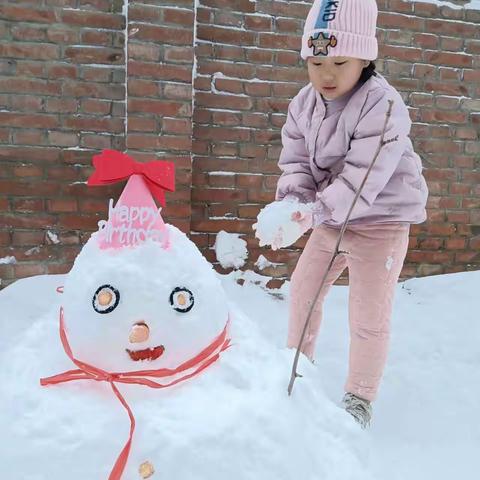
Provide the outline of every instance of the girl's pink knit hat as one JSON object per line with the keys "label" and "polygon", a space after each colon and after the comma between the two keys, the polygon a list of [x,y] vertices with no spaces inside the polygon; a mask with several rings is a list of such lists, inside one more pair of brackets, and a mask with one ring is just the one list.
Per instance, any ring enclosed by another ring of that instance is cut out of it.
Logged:
{"label": "girl's pink knit hat", "polygon": [[376,60],[378,53],[378,47],[376,37],[376,25],[378,13],[377,5],[375,0],[340,0],[336,1],[322,0],[315,0],[310,10],[306,20],[302,42],[301,57],[306,60],[308,57],[341,56],[351,57],[368,60]]}

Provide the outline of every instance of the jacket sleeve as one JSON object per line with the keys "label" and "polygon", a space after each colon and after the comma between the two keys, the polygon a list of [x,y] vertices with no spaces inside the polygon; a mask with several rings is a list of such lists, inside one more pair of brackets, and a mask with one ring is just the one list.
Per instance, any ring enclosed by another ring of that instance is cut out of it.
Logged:
{"label": "jacket sleeve", "polygon": [[276,200],[282,200],[286,195],[295,196],[302,202],[306,203],[315,199],[316,188],[316,184],[311,171],[309,155],[306,146],[305,134],[301,132],[293,112],[296,106],[294,98],[290,104],[288,110],[287,119],[282,129],[282,148],[278,164],[282,172],[277,184],[276,196]]}
{"label": "jacket sleeve", "polygon": [[331,219],[339,223],[343,223],[355,196],[375,155],[378,146],[389,106],[388,99],[394,100],[391,116],[388,121],[385,132],[384,141],[395,139],[395,141],[389,142],[382,147],[374,165],[356,203],[351,218],[355,218],[361,216],[371,207],[378,195],[384,188],[398,166],[407,145],[411,124],[408,110],[399,95],[388,94],[385,90],[379,89],[371,93],[365,102],[364,109],[351,140],[350,147],[345,157],[345,164],[343,169],[335,180],[316,197],[331,211]]}

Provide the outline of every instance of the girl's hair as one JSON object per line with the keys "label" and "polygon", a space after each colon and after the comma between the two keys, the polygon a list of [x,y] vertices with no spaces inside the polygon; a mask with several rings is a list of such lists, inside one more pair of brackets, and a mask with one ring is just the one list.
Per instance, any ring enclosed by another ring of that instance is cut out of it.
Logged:
{"label": "girl's hair", "polygon": [[359,80],[360,83],[363,83],[373,76],[376,76],[377,74],[375,71],[376,67],[375,63],[371,60],[370,63],[367,67],[364,67]]}

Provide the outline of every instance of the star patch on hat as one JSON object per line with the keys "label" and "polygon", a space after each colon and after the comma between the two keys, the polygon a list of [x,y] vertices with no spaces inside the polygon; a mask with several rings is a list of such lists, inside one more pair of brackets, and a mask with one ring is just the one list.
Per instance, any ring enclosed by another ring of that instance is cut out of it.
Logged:
{"label": "star patch on hat", "polygon": [[321,55],[328,56],[328,47],[334,48],[337,44],[337,39],[334,35],[326,36],[323,32],[319,32],[315,39],[312,35],[308,40],[308,47],[313,49],[313,56]]}

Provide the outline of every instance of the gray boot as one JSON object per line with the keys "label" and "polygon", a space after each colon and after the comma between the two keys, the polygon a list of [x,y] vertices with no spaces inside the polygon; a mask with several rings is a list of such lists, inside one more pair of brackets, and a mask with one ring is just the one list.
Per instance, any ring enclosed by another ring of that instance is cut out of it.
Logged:
{"label": "gray boot", "polygon": [[342,403],[346,411],[352,415],[357,423],[364,429],[370,426],[371,419],[372,415],[372,409],[371,402],[365,399],[359,397],[354,394],[350,393],[346,393],[343,399]]}

